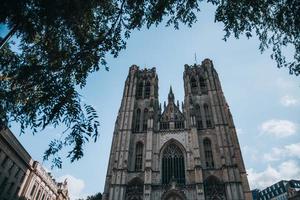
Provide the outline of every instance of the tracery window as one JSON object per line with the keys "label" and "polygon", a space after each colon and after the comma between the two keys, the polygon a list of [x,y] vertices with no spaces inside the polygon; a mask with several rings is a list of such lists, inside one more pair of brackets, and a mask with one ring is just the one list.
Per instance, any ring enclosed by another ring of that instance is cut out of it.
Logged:
{"label": "tracery window", "polygon": [[163,130],[168,130],[169,128],[169,122],[160,122],[160,129]]}
{"label": "tracery window", "polygon": [[208,200],[226,200],[226,195],[225,188],[224,184],[215,177],[213,176],[209,176],[204,182],[204,187],[205,199]]}
{"label": "tracery window", "polygon": [[210,139],[206,138],[203,141],[204,150],[205,158],[206,167],[209,168],[214,168],[214,162],[212,148]]}
{"label": "tracery window", "polygon": [[195,78],[193,76],[190,81],[191,89],[191,91],[193,94],[197,93],[197,83]]}
{"label": "tracery window", "polygon": [[144,95],[145,93],[145,98],[149,98],[150,96],[151,89],[151,85],[149,81],[148,80],[145,86],[145,91]]}
{"label": "tracery window", "polygon": [[182,152],[178,146],[174,144],[169,144],[163,152],[162,159],[162,183],[164,184],[168,184],[172,181],[174,181],[180,184],[184,184],[185,182],[185,172],[184,161],[184,157]]}
{"label": "tracery window", "polygon": [[139,141],[136,145],[135,163],[135,171],[140,171],[142,170],[143,156],[143,144],[140,142]]}
{"label": "tracery window", "polygon": [[207,128],[211,128],[213,127],[212,120],[211,110],[207,104],[204,104],[204,110],[206,122],[206,126]]}
{"label": "tracery window", "polygon": [[184,129],[184,121],[175,121],[175,129]]}
{"label": "tracery window", "polygon": [[207,93],[207,86],[204,78],[202,77],[199,78],[199,82],[200,88],[202,93]]}
{"label": "tracery window", "polygon": [[198,104],[195,106],[195,110],[196,124],[198,130],[199,130],[203,129],[203,124],[202,119],[200,106]]}
{"label": "tracery window", "polygon": [[143,187],[144,189],[143,182],[139,179],[137,178],[135,179],[130,182],[129,183],[127,187],[126,188],[126,200],[143,200]]}
{"label": "tracery window", "polygon": [[142,98],[143,94],[143,82],[142,81],[138,84],[137,91],[137,98]]}
{"label": "tracery window", "polygon": [[148,117],[148,109],[146,108],[144,109],[143,118],[143,131],[147,131],[147,127]]}
{"label": "tracery window", "polygon": [[140,128],[140,122],[141,114],[141,110],[138,108],[136,112],[134,123],[134,132],[139,132]]}

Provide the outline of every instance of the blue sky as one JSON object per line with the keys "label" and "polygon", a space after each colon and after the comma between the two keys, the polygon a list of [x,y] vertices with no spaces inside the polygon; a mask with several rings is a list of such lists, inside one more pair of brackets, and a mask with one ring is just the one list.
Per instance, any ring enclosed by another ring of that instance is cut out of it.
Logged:
{"label": "blue sky", "polygon": [[[257,188],[262,188],[281,179],[300,179],[300,106],[299,77],[289,75],[287,69],[278,69],[275,62],[270,59],[269,52],[261,54],[258,49],[259,42],[256,38],[248,39],[244,37],[237,40],[231,37],[226,43],[222,39],[224,34],[222,24],[214,23],[214,8],[203,3],[203,8],[198,17],[198,21],[191,29],[182,25],[179,30],[175,30],[171,27],[160,26],[149,30],[145,29],[133,32],[127,43],[127,48],[121,52],[117,59],[109,58],[110,71],[108,72],[103,69],[89,76],[86,87],[81,91],[85,102],[94,106],[99,113],[101,124],[100,136],[98,142],[86,145],[84,158],[77,162],[71,164],[65,159],[63,169],[55,169],[51,172],[61,180],[66,177],[69,179],[70,190],[73,199],[103,191],[112,136],[117,113],[121,102],[124,84],[130,66],[135,63],[141,67],[156,67],[159,79],[159,96],[161,103],[166,100],[169,86],[172,85],[176,100],[183,101],[183,76],[184,64],[193,64],[195,60],[194,56],[196,52],[198,64],[206,57],[212,60],[221,80],[224,93],[230,107],[238,133],[239,140],[248,174],[248,178],[252,189]],[[35,135],[27,134],[17,137],[35,160],[42,162],[43,153],[51,139],[59,136],[62,130],[61,128],[50,128]],[[18,125],[13,125],[12,130],[17,136],[19,132]],[[43,166],[49,169],[50,163],[44,161]],[[287,49],[287,53],[292,53],[293,49]]]}

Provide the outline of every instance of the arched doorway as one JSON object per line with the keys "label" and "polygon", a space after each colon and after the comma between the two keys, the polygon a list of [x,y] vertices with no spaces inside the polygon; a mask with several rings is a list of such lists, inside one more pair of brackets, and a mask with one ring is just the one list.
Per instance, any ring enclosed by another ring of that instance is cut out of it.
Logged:
{"label": "arched doorway", "polygon": [[143,200],[143,181],[138,178],[134,178],[133,180],[129,182],[127,187],[126,190],[126,200]]}
{"label": "arched doorway", "polygon": [[226,200],[226,196],[225,187],[223,183],[217,178],[214,176],[209,176],[204,182],[204,188],[205,196],[205,200]]}
{"label": "arched doorway", "polygon": [[164,200],[183,200],[180,196],[174,195],[172,195],[168,197]]}
{"label": "arched doorway", "polygon": [[176,189],[172,189],[163,194],[162,199],[163,200],[186,200],[184,193],[181,191]]}

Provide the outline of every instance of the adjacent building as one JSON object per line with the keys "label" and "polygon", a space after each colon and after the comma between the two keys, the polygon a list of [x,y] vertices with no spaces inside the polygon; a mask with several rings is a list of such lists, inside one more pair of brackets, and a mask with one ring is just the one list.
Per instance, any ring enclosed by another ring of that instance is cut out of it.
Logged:
{"label": "adjacent building", "polygon": [[67,182],[60,183],[56,182],[51,175],[43,168],[41,164],[36,161],[34,161],[28,153],[9,129],[4,130],[0,131],[0,200],[14,200],[18,199],[35,200],[69,200],[67,186]]}
{"label": "adjacent building", "polygon": [[291,180],[289,181],[283,180],[280,181],[262,190],[257,190],[257,189],[252,191],[253,197],[253,199],[262,200],[300,200],[300,192],[299,194],[300,188],[300,181],[298,180]]}
{"label": "adjacent building", "polygon": [[177,100],[177,103],[171,87],[168,96],[168,102],[161,106],[158,96],[158,78],[155,68],[149,69],[141,69],[135,65],[131,66],[126,80],[121,104],[115,125],[103,197],[104,200],[212,200],[251,200],[252,196],[249,186],[246,172],[235,128],[229,107],[224,96],[219,78],[211,60],[205,59],[201,65],[185,65],[183,77],[184,85],[184,101],[181,106]]}
{"label": "adjacent building", "polygon": [[24,188],[29,176],[31,167],[33,163],[33,161],[31,157],[28,153],[19,142],[17,139],[9,129],[7,129],[0,132],[0,200],[6,200],[15,199],[20,196]]}

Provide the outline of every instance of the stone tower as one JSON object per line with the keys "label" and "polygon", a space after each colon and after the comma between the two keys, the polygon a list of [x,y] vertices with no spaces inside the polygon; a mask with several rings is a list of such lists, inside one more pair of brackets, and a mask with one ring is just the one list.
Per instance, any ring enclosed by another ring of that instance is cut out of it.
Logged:
{"label": "stone tower", "polygon": [[103,197],[104,200],[223,200],[251,200],[252,198],[236,132],[230,111],[223,94],[220,82],[211,60],[205,59],[201,65],[186,65],[183,76],[185,96],[180,109],[179,101],[175,102],[175,97],[171,87],[168,96],[168,102],[161,106],[158,99],[158,79],[155,68],[141,70],[135,65],[131,66],[125,84],[124,92],[114,131]]}

